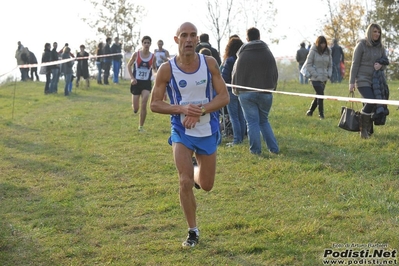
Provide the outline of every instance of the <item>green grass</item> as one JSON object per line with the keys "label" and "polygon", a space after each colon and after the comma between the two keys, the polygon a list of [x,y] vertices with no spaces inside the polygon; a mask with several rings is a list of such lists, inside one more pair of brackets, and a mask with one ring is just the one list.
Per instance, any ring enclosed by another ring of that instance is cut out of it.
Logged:
{"label": "green grass", "polygon": [[[390,113],[385,126],[375,127],[375,133],[370,140],[362,140],[357,133],[347,132],[337,127],[341,107],[345,102],[325,101],[325,119],[321,121],[317,117],[306,117],[305,113],[311,102],[311,98],[275,94],[270,120],[281,149],[280,156],[269,155],[266,148],[261,156],[250,155],[247,143],[229,148],[225,145],[230,139],[225,138],[218,150],[217,178],[212,192],[195,191],[198,205],[198,221],[201,232],[201,242],[195,249],[187,250],[180,248],[188,230],[178,199],[178,180],[172,157],[171,147],[167,143],[169,132],[169,116],[148,112],[145,134],[137,132],[138,116],[132,114],[129,86],[126,81],[118,86],[98,86],[93,84],[89,90],[75,89],[70,97],[43,94],[44,83],[25,82],[3,84],[0,91],[0,265],[252,265],[322,265],[323,251],[336,243],[353,243],[357,244],[378,243],[388,244],[387,250],[399,249],[399,163],[399,127],[397,106],[389,106]],[[290,82],[279,85],[278,90],[314,94],[311,86]],[[348,96],[348,86],[347,82],[340,84],[327,84],[326,95]],[[390,82],[391,99],[399,99],[399,82]],[[58,87],[62,92],[63,80]]]}

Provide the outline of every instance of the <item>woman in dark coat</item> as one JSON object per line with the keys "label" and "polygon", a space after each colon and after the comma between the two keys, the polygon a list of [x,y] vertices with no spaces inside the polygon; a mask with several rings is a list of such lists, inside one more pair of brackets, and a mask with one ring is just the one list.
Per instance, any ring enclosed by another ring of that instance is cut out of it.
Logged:
{"label": "woman in dark coat", "polygon": [[[228,112],[230,120],[232,125],[233,131],[233,142],[228,144],[228,146],[231,146],[242,143],[245,137],[246,127],[246,123],[240,103],[238,97],[232,93],[232,87],[227,87],[230,97],[230,101],[227,107]],[[243,44],[242,40],[238,37],[231,37],[226,45],[225,52],[223,57],[222,70],[222,76],[224,80],[227,84],[231,84],[233,67],[237,57],[236,53]]]}
{"label": "woman in dark coat", "polygon": [[80,51],[77,55],[78,65],[77,63],[76,77],[77,75],[76,83],[76,87],[79,87],[79,82],[81,77],[86,80],[86,88],[90,87],[89,86],[89,75],[88,62],[89,52],[88,54],[85,50],[85,46],[83,45],[80,46]]}
{"label": "woman in dark coat", "polygon": [[[45,94],[49,94],[50,93],[50,89],[49,87],[51,80],[51,66],[45,66],[43,67],[45,70],[46,80],[44,92]],[[51,60],[51,44],[49,43],[45,43],[44,50],[43,55],[42,53],[42,58],[41,62],[43,63],[50,62]]]}

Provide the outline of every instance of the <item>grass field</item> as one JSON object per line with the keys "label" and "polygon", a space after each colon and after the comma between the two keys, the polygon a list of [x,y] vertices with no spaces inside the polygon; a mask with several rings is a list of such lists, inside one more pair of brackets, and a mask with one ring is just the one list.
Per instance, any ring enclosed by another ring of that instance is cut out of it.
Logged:
{"label": "grass field", "polygon": [[[334,252],[373,250],[388,252],[384,258],[344,258],[340,255],[335,257],[354,264],[362,259],[399,263],[395,250],[399,248],[399,148],[399,111],[396,106],[388,106],[390,111],[386,125],[375,127],[375,134],[369,140],[362,140],[357,133],[345,131],[337,127],[341,106],[348,103],[330,100],[325,101],[325,120],[305,116],[311,98],[275,94],[270,120],[282,153],[277,156],[270,155],[264,145],[262,156],[250,155],[247,140],[242,146],[226,147],[230,139],[225,138],[218,150],[217,175],[214,189],[210,192],[195,191],[198,205],[198,221],[202,236],[198,247],[189,250],[181,248],[181,242],[185,239],[187,227],[178,199],[178,180],[172,157],[171,148],[167,143],[170,125],[168,116],[149,112],[145,126],[147,132],[137,132],[138,116],[132,114],[129,85],[125,82],[120,85],[100,86],[93,84],[89,90],[75,89],[70,97],[43,94],[44,83],[26,82],[6,83],[0,87],[0,266],[35,265],[231,265],[326,265],[325,251],[330,249]],[[313,94],[313,87],[292,82],[280,84],[277,90]],[[340,84],[327,84],[326,95],[348,96],[348,86],[347,82]],[[399,82],[390,82],[391,99],[399,99]],[[61,93],[64,84],[61,80],[58,88]]]}

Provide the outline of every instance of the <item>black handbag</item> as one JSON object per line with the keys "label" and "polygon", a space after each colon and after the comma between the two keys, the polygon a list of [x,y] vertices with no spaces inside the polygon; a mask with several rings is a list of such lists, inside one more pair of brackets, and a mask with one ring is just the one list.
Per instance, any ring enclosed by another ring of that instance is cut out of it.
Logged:
{"label": "black handbag", "polygon": [[[341,111],[341,117],[337,126],[345,130],[356,132],[360,131],[359,123],[360,117],[360,112],[355,110],[353,102],[350,102],[350,107],[344,106],[342,106]],[[351,97],[354,97],[354,92],[350,92]]]}

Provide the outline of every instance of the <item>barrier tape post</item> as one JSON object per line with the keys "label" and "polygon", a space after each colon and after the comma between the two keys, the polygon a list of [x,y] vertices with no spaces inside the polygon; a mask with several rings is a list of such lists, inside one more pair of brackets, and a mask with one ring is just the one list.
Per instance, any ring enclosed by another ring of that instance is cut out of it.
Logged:
{"label": "barrier tape post", "polygon": [[12,122],[14,118],[15,102],[16,90],[17,85],[17,81],[15,75],[14,78],[14,88],[13,95],[12,110],[12,120],[11,118]]}

